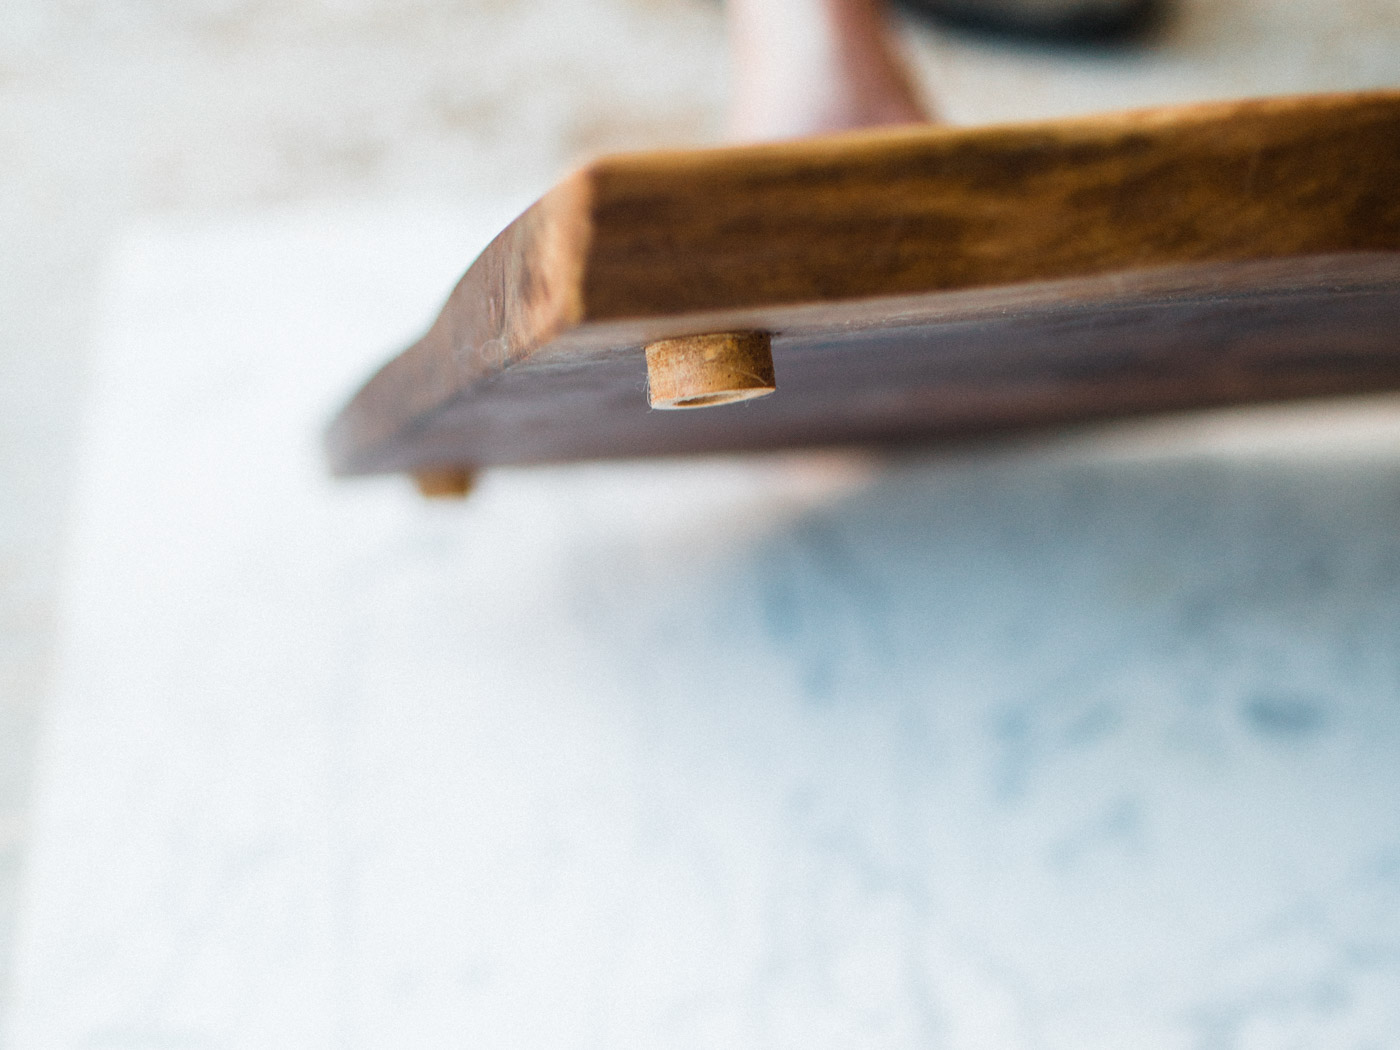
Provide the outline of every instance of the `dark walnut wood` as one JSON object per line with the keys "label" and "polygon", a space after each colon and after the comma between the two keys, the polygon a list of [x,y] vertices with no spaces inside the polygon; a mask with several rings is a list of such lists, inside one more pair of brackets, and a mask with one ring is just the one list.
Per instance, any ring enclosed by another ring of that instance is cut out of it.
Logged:
{"label": "dark walnut wood", "polygon": [[[1400,91],[1203,105],[971,131],[921,125],[764,146],[614,156],[574,173],[512,223],[472,264],[427,335],[373,377],[333,422],[326,440],[333,469],[343,474],[938,437],[1211,405],[1400,388]],[[681,413],[648,409],[643,345],[662,338],[753,329],[772,333],[777,392],[760,400]]]}

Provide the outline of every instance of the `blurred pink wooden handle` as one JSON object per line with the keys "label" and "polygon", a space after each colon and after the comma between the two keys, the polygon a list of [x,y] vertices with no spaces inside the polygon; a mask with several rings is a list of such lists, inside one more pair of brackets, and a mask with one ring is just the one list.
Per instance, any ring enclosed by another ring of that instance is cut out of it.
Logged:
{"label": "blurred pink wooden handle", "polygon": [[739,141],[782,139],[869,126],[925,122],[933,119],[899,53],[884,14],[884,0],[727,0],[734,70],[730,138]]}

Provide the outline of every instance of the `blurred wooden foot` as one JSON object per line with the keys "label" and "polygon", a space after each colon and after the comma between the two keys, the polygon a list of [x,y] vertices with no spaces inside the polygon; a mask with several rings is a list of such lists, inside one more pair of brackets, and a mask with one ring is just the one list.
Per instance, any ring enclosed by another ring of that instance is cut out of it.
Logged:
{"label": "blurred wooden foot", "polygon": [[464,468],[443,467],[419,470],[413,475],[416,486],[423,497],[433,499],[461,499],[468,495],[475,483],[475,472]]}

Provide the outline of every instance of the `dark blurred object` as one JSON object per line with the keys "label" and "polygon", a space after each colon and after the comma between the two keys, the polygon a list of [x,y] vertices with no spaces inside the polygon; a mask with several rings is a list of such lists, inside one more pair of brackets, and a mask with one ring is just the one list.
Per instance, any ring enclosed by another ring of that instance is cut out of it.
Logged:
{"label": "dark blurred object", "polygon": [[905,10],[947,25],[976,32],[1058,43],[1108,44],[1127,43],[1140,38],[1158,25],[1168,4],[1167,0],[896,0],[897,5]]}

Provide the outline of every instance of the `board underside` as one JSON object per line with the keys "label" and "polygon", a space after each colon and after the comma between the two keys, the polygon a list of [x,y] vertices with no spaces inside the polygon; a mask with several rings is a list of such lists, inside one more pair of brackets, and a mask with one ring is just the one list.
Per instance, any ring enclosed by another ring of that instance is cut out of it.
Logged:
{"label": "board underside", "polygon": [[[998,129],[909,128],[758,147],[623,156],[599,161],[570,177],[507,228],[472,265],[427,335],[375,375],[334,421],[326,439],[332,467],[344,474],[944,438],[1207,406],[1400,389],[1400,91],[1176,108]],[[643,345],[654,339],[748,329],[772,332],[777,393],[759,400],[682,412],[649,410]]]}

